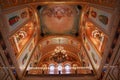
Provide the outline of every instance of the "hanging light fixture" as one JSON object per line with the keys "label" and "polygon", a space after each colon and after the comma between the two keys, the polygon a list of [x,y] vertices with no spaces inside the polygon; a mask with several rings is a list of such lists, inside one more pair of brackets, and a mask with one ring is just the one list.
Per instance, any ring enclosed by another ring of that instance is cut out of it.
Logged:
{"label": "hanging light fixture", "polygon": [[55,47],[57,48],[54,49],[54,51],[52,55],[52,60],[53,60],[58,63],[61,63],[66,61],[67,60],[67,56],[66,51],[63,46],[60,45],[60,38],[59,40],[59,45]]}

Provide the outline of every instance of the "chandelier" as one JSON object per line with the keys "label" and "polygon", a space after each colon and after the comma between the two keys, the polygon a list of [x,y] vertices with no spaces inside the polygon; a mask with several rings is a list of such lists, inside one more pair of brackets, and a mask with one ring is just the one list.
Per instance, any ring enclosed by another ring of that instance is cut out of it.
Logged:
{"label": "chandelier", "polygon": [[53,54],[52,55],[52,60],[53,60],[58,63],[61,63],[66,61],[67,60],[67,56],[66,51],[63,46],[57,46],[54,50]]}

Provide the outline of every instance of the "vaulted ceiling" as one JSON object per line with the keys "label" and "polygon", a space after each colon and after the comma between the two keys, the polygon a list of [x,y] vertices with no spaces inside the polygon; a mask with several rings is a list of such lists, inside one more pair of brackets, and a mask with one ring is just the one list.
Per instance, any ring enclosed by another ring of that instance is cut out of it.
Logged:
{"label": "vaulted ceiling", "polygon": [[[67,58],[63,63],[71,63],[72,67],[73,65],[74,64],[78,64],[78,66],[84,68],[89,67],[89,71],[83,72],[83,74],[87,74],[87,72],[91,74],[95,74],[95,72],[95,70],[90,58],[88,57],[87,50],[88,49],[90,49],[90,46],[86,45],[87,41],[84,43],[87,48],[87,49],[84,49],[83,44],[81,41],[81,20],[82,6],[83,8],[84,4],[97,5],[97,6],[101,5],[105,7],[109,7],[111,9],[118,5],[118,0],[65,0],[41,0],[0,0],[0,3],[1,9],[9,9],[9,7],[14,7],[19,6],[25,4],[30,4],[30,6],[34,7],[37,13],[37,17],[39,25],[39,31],[40,31],[39,41],[36,47],[37,48],[39,53],[40,53],[40,57],[39,55],[36,57],[36,50],[34,54],[35,54],[35,55],[31,57],[29,65],[30,64],[30,67],[37,67],[41,67],[45,64],[50,65],[51,63],[58,64],[59,64],[51,59],[56,48],[62,46],[66,52]],[[104,44],[102,48],[99,47],[100,43],[100,37],[95,39],[93,37],[97,35],[92,35],[96,30],[97,29],[98,29],[100,34],[103,35],[101,29],[100,31],[97,27],[89,23],[88,22],[88,27],[84,27],[86,31],[86,35],[92,40],[91,43],[93,43],[95,49],[98,49],[99,53],[100,51],[100,56],[102,56],[104,46]],[[96,59],[95,58],[96,56],[90,52],[89,54],[92,54],[92,59],[93,57],[94,62],[98,63]],[[33,65],[37,63],[33,61],[39,57],[41,58],[40,59],[37,65]],[[108,42],[107,41],[106,38],[103,39],[105,39],[104,43]],[[32,68],[30,72],[30,73],[34,73],[35,70],[32,72]],[[37,70],[35,74],[40,74],[39,73],[39,70],[37,73]],[[29,66],[28,66],[27,70],[29,67]],[[93,71],[94,71],[94,72],[90,72]]]}
{"label": "vaulted ceiling", "polygon": [[78,55],[80,52],[81,45],[79,41],[78,42],[75,38],[64,36],[65,37],[61,37],[57,36],[59,37],[55,37],[51,36],[53,37],[48,37],[42,41],[40,41],[39,46],[39,48],[42,54],[43,59],[40,59],[44,61],[44,59],[49,59],[47,60],[46,61],[46,62],[49,61],[50,56],[51,57],[54,52],[54,51],[57,46],[61,46],[65,49],[63,50],[66,50],[66,54],[72,58],[77,60],[75,61],[79,61],[79,56]]}
{"label": "vaulted ceiling", "polygon": [[[100,5],[111,7],[115,7],[117,3],[119,6],[118,1],[120,0],[0,0],[0,3],[2,8],[6,8],[14,6],[18,5],[17,6],[19,5],[31,3],[34,4],[35,3],[39,4],[40,3],[48,4],[46,3],[55,2],[53,3],[57,2],[55,3],[59,2],[57,3],[67,2],[69,3],[73,2],[77,4],[82,3],[82,4],[86,3],[90,3]],[[6,6],[6,4],[7,4],[7,5]]]}
{"label": "vaulted ceiling", "polygon": [[60,4],[62,5],[51,5],[42,7],[39,11],[40,18],[41,24],[41,29],[42,33],[47,34],[73,34],[73,35],[77,33],[78,33],[79,21],[81,11],[80,13],[80,9],[77,8],[77,6],[64,5]]}

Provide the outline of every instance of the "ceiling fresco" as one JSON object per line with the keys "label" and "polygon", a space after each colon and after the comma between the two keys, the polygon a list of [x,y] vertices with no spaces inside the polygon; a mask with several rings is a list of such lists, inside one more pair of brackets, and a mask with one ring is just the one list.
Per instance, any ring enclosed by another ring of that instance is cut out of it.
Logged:
{"label": "ceiling fresco", "polygon": [[50,5],[48,6],[44,6],[39,10],[40,18],[41,28],[41,32],[42,36],[47,35],[54,34],[52,35],[56,34],[54,35],[58,34],[63,35],[63,34],[66,35],[64,34],[71,35],[78,35],[79,26],[79,22],[80,14],[81,13],[79,9],[78,10],[77,6],[63,5]]}
{"label": "ceiling fresco", "polygon": [[[38,4],[40,1],[42,5],[44,3],[45,4],[46,2],[48,3],[49,2],[49,3],[52,3],[52,2],[65,2],[65,3],[68,3],[68,2],[73,2],[73,3],[81,3],[81,2],[85,2],[85,3],[93,3],[93,4],[97,4],[97,5],[103,5],[103,6],[112,7],[112,8],[116,6],[116,4],[120,4],[118,3],[119,0],[0,0],[1,8],[9,8],[9,7],[12,7],[17,5],[23,5],[23,4],[27,4],[27,3],[35,3],[35,4]],[[45,2],[45,3],[44,2]],[[7,5],[6,5],[7,4]]]}
{"label": "ceiling fresco", "polygon": [[[71,66],[70,71],[69,75],[70,74],[74,74],[75,72],[73,71],[77,69],[77,74],[93,74],[95,73],[90,70],[93,70],[92,66],[86,53],[86,52],[78,40],[74,38],[69,36],[70,37],[64,36],[66,37],[58,37],[50,36],[45,38],[40,41],[35,53],[33,55],[29,65],[27,68],[28,72],[28,74],[35,75],[41,74],[51,74],[50,71],[50,65],[54,65],[55,69],[55,71],[53,71],[53,74],[58,74],[58,66],[61,65],[63,69],[62,68],[61,74],[66,74],[65,71],[65,67],[68,63]],[[73,65],[77,65],[76,67]],[[44,73],[43,73],[43,69],[44,69]]]}
{"label": "ceiling fresco", "polygon": [[[67,53],[67,56],[64,62],[60,61],[62,62],[56,62],[58,63],[71,62],[79,62],[80,63],[79,57],[73,54],[74,53],[68,53],[67,51],[66,55]],[[43,63],[49,63],[53,62],[57,63],[53,60],[55,59],[52,54],[51,55],[47,55],[41,58],[40,62]],[[61,58],[61,60],[62,60],[62,59]]]}
{"label": "ceiling fresco", "polygon": [[51,37],[53,36],[45,38],[44,39],[40,41],[39,46],[39,48],[43,54],[44,55],[49,52],[53,51],[56,46],[62,45],[66,50],[71,52],[74,53],[78,53],[81,47],[80,41],[79,43],[76,39],[74,39],[71,37],[53,37],[55,36]]}
{"label": "ceiling fresco", "polygon": [[67,55],[66,61],[71,61],[71,60],[75,61],[76,59],[75,60],[76,56],[78,59],[78,54],[76,53],[79,53],[81,45],[80,46],[80,42],[79,42],[75,39],[74,39],[71,37],[54,37],[50,36],[52,37],[48,37],[41,41],[40,41],[39,45],[39,49],[42,54],[42,60],[41,58],[42,62],[47,62],[52,61],[52,58],[50,57],[52,57],[55,50],[58,46],[60,46],[64,48],[65,52]]}

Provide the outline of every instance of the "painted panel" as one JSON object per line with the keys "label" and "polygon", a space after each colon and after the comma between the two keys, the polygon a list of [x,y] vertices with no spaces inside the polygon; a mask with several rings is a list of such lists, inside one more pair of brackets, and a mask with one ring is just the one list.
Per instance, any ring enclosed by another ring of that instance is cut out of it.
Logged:
{"label": "painted panel", "polygon": [[85,40],[85,47],[87,51],[88,55],[90,58],[96,70],[98,70],[99,67],[101,62],[101,57],[99,57],[98,53],[91,45],[91,44],[87,38]]}
{"label": "painted panel", "polygon": [[64,37],[58,37],[52,38],[54,37],[49,37],[49,38],[41,42],[41,46],[43,47],[51,44],[69,44],[74,46],[77,47],[77,46],[80,47],[80,45],[78,41],[76,40],[74,40],[70,38],[64,38],[66,37],[62,38]]}
{"label": "painted panel", "polygon": [[83,47],[82,46],[80,53],[79,52],[80,59],[82,63],[82,66],[85,67],[89,67],[89,69],[93,70],[93,69],[91,65],[86,52],[85,51]]}
{"label": "painted panel", "polygon": [[64,5],[51,5],[53,6],[48,6],[42,7],[42,9],[38,12],[40,13],[41,27],[41,34],[45,35],[54,34],[65,34],[76,35],[78,34],[78,30],[80,29],[78,29],[80,13],[78,8],[74,6]]}
{"label": "painted panel", "polygon": [[29,70],[33,68],[33,67],[37,67],[37,63],[38,64],[41,57],[41,54],[38,48],[38,46],[33,53],[32,58],[31,57],[30,62],[27,68],[27,70]]}
{"label": "painted panel", "polygon": [[7,14],[5,16],[7,20],[7,24],[9,28],[9,30],[10,32],[14,30],[22,24],[29,19],[29,17],[28,8],[23,8],[25,9],[18,10],[14,12]]}
{"label": "painted panel", "polygon": [[86,35],[93,44],[101,56],[104,55],[101,53],[103,53],[105,45],[107,41],[107,37],[106,36],[102,31],[97,28],[97,26],[96,26],[90,22],[86,22],[85,29],[85,31]]}
{"label": "painted panel", "polygon": [[34,28],[33,23],[31,22],[29,22],[26,24],[21,28],[12,36],[11,36],[10,40],[13,47],[13,49],[14,49],[16,54],[14,54],[18,57],[20,54],[20,53],[26,45],[27,42],[29,41],[33,34]]}
{"label": "painted panel", "polygon": [[105,11],[103,11],[99,9],[91,7],[90,6],[90,11],[89,18],[96,23],[101,27],[106,30],[108,31],[109,27],[109,25],[111,18],[112,15],[109,13]]}
{"label": "painted panel", "polygon": [[33,38],[27,47],[22,53],[23,54],[19,56],[18,61],[21,71],[23,71],[25,68],[29,59],[30,59],[30,55],[31,56],[35,46],[34,38]]}

